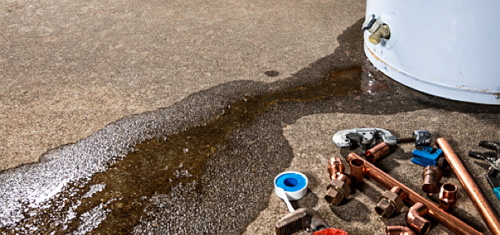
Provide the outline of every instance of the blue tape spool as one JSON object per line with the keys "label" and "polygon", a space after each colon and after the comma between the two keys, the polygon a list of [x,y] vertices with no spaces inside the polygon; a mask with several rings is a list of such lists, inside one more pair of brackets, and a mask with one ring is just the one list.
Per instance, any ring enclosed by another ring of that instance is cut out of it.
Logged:
{"label": "blue tape spool", "polygon": [[306,186],[306,182],[307,182],[306,178],[299,174],[295,173],[285,173],[281,175],[276,179],[276,186],[277,186],[284,189],[286,193],[287,192],[295,192],[304,189]]}

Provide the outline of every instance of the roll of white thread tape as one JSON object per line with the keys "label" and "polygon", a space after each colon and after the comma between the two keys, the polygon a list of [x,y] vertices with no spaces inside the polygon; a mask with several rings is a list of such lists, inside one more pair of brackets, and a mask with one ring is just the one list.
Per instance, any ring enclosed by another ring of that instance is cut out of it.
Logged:
{"label": "roll of white thread tape", "polygon": [[[305,196],[307,192],[308,179],[304,174],[299,172],[293,171],[288,171],[280,173],[276,176],[274,180],[275,192],[278,197],[282,199],[286,196],[289,200],[293,201],[298,200]],[[278,188],[284,189],[280,191]],[[284,191],[286,195],[283,195],[283,191]]]}

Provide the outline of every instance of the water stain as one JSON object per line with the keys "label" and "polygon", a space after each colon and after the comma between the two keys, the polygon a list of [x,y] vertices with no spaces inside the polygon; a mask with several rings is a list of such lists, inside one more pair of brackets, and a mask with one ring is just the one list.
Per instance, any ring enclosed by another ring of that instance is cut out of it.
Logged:
{"label": "water stain", "polygon": [[[69,223],[62,223],[50,226],[55,212],[51,208],[37,212],[39,218],[35,219],[40,226],[42,232],[60,231],[65,233],[79,230],[82,225],[81,219],[95,208],[99,207],[108,212],[97,228],[93,228],[93,232],[100,233],[129,233],[139,223],[147,201],[155,194],[167,194],[174,185],[198,182],[203,175],[206,161],[226,142],[229,135],[236,129],[253,121],[274,106],[289,102],[296,102],[301,103],[338,96],[345,96],[360,90],[361,67],[357,66],[346,70],[332,71],[327,78],[318,83],[307,86],[301,86],[286,90],[273,92],[263,95],[245,98],[228,105],[224,110],[223,114],[208,122],[188,129],[182,132],[172,135],[159,137],[145,141],[135,146],[133,151],[104,172],[95,174],[90,181],[72,184],[69,188],[75,189],[62,194],[52,203],[56,204],[63,199],[67,204],[62,209],[73,207],[74,217]],[[84,197],[93,185],[106,185],[103,189],[88,197]],[[197,183],[197,190],[201,190],[202,185]]]}

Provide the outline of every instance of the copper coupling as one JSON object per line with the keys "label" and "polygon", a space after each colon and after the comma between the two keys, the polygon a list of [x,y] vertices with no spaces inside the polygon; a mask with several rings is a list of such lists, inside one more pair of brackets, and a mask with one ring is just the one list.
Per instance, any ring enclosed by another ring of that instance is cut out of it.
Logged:
{"label": "copper coupling", "polygon": [[426,234],[430,229],[430,225],[431,227],[430,221],[424,218],[423,218],[429,211],[428,209],[423,203],[417,202],[410,208],[407,214],[406,219],[407,224],[414,230],[419,234]]}
{"label": "copper coupling", "polygon": [[386,226],[385,230],[385,234],[388,235],[416,235],[414,231],[408,227],[406,226]]}
{"label": "copper coupling", "polygon": [[379,159],[389,154],[390,152],[390,146],[386,142],[382,142],[367,150],[364,154],[367,160],[372,163],[376,162]]}
{"label": "copper coupling", "polygon": [[340,158],[335,157],[330,159],[328,169],[330,176],[331,180],[327,188],[327,192],[325,196],[325,200],[331,204],[336,206],[340,204],[344,199],[348,197],[351,192],[351,181],[349,177],[345,173],[345,168]]}
{"label": "copper coupling", "polygon": [[384,219],[388,219],[389,218],[396,213],[398,213],[404,205],[402,197],[403,198],[404,197],[402,189],[396,186],[392,188],[390,189],[392,190],[386,190],[382,195],[379,202],[378,203],[375,208],[376,213],[379,214],[380,217]]}
{"label": "copper coupling", "polygon": [[365,169],[364,165],[364,161],[357,159],[355,159],[350,162],[349,161],[350,169],[350,175],[351,179],[353,182],[353,184],[358,185],[364,182],[364,169]]}
{"label": "copper coupling", "polygon": [[422,189],[425,193],[430,194],[438,193],[439,189],[439,182],[442,176],[442,172],[439,167],[431,165],[430,165],[426,167],[425,167],[422,174],[423,178],[423,182]]}
{"label": "copper coupling", "polygon": [[340,175],[345,173],[345,167],[342,162],[340,158],[336,157],[332,157],[329,161],[328,168],[327,168],[329,173],[330,179],[333,179],[339,177]]}
{"label": "copper coupling", "polygon": [[441,186],[441,187],[439,195],[439,205],[438,207],[446,211],[450,211],[455,207],[457,200],[458,196],[457,192],[457,188],[454,184],[450,183],[446,183]]}

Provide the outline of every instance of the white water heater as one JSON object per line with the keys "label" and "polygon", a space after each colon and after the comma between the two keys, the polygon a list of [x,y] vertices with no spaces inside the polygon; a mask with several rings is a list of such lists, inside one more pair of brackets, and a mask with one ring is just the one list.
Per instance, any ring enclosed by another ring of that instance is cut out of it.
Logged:
{"label": "white water heater", "polygon": [[454,100],[486,104],[500,105],[500,0],[483,0],[479,1],[461,0],[444,0],[432,1],[410,0],[367,0],[366,15],[366,20],[364,24],[364,49],[366,55],[375,67],[393,79],[405,85],[422,92]]}

